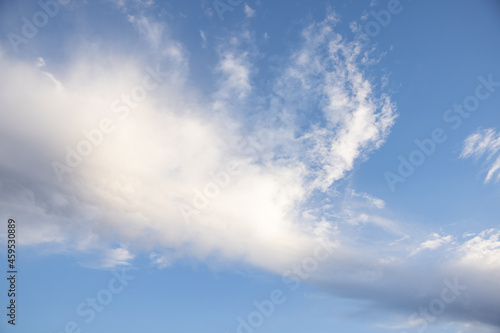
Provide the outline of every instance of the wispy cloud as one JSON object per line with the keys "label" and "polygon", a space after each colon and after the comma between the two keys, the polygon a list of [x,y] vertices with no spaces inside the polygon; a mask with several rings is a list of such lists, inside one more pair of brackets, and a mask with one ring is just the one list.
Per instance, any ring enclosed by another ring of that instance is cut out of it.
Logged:
{"label": "wispy cloud", "polygon": [[250,7],[246,2],[244,8],[244,9],[246,17],[251,18],[249,17],[254,17],[255,15],[255,10]]}
{"label": "wispy cloud", "polygon": [[162,42],[163,33],[165,28],[163,24],[154,21],[145,16],[139,16],[137,17],[133,15],[128,15],[128,19],[138,30],[141,34],[149,43],[154,50],[158,49]]}
{"label": "wispy cloud", "polygon": [[500,178],[500,173],[497,172],[500,170],[500,133],[496,132],[492,127],[488,129],[482,129],[478,130],[465,139],[460,157],[463,158],[467,158],[474,157],[476,160],[486,155],[487,174],[484,182],[487,183],[493,179],[497,182]]}
{"label": "wispy cloud", "polygon": [[430,235],[430,239],[427,240],[419,245],[410,255],[414,255],[424,250],[433,250],[437,249],[443,245],[450,243],[453,239],[452,235],[442,236],[438,235],[440,234],[434,233]]}
{"label": "wispy cloud", "polygon": [[[365,76],[360,67],[365,56],[356,43],[346,41],[333,30],[339,18],[333,12],[322,22],[310,24],[303,32],[304,46],[293,54],[288,67],[276,90],[278,95],[283,99],[285,107],[303,115],[300,119],[301,123],[310,125],[299,139],[308,147],[306,153],[308,163],[317,166],[316,178],[311,184],[313,188],[326,189],[334,182],[345,177],[346,173],[352,170],[356,161],[361,160],[370,151],[379,147],[387,136],[396,116],[395,106],[387,95],[376,96],[373,91],[373,85]],[[307,117],[319,109],[324,117],[317,123],[307,122]]]}
{"label": "wispy cloud", "polygon": [[200,30],[200,36],[202,40],[202,48],[206,49],[207,47],[207,40],[205,32],[202,30]]}

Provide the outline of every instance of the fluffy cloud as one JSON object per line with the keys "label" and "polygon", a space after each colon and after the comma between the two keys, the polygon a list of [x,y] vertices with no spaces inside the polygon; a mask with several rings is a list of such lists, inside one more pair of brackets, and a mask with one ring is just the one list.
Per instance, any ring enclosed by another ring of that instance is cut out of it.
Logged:
{"label": "fluffy cloud", "polygon": [[[250,156],[240,148],[247,134],[226,110],[221,111],[196,100],[196,92],[181,83],[188,75],[187,69],[179,70],[179,62],[184,63],[182,44],[163,35],[160,26],[153,19],[129,15],[130,22],[163,58],[159,64],[147,64],[139,57],[112,56],[113,66],[108,55],[100,53],[89,54],[81,51],[56,74],[49,70],[54,67],[48,60],[43,68],[2,55],[0,65],[5,79],[0,96],[2,107],[2,179],[2,208],[23,221],[25,245],[47,244],[57,250],[93,253],[101,251],[104,259],[95,264],[104,267],[125,264],[141,251],[158,253],[151,259],[161,265],[185,256],[193,256],[201,260],[211,257],[245,262],[278,272],[313,249],[317,240],[330,241],[332,234],[318,236],[319,221],[312,220],[305,224],[300,221],[300,206],[308,197],[305,180],[307,167],[296,160],[258,162],[258,153]],[[235,49],[221,51],[218,65],[220,85],[212,94],[217,98],[240,100],[251,91],[247,55]],[[26,91],[30,92],[31,99],[24,98]],[[111,245],[117,242],[121,244],[118,249]]]}

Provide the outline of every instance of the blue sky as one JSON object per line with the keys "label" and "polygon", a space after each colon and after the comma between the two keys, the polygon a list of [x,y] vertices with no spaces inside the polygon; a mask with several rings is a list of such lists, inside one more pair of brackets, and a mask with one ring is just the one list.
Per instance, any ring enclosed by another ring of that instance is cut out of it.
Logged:
{"label": "blue sky", "polygon": [[[361,1],[187,1],[133,0],[43,1],[3,1],[0,5],[0,213],[5,226],[0,232],[3,271],[7,271],[7,220],[14,217],[17,227],[17,316],[14,328],[3,313],[0,332],[220,332],[224,333],[283,332],[500,332],[500,204],[500,64],[500,4],[496,1],[365,0]],[[6,279],[1,284],[3,309],[8,303]]]}

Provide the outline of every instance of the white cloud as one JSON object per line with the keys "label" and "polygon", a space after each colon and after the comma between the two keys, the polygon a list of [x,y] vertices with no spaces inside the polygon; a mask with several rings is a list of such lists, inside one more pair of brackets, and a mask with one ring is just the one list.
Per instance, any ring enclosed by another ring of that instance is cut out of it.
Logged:
{"label": "white cloud", "polygon": [[493,229],[482,231],[479,235],[478,235],[464,243],[459,249],[459,253],[461,253],[461,257],[458,264],[469,266],[474,266],[481,270],[495,271],[497,275],[500,274],[500,231]]}
{"label": "white cloud", "polygon": [[440,234],[434,233],[430,234],[431,238],[420,244],[410,255],[412,256],[424,250],[435,250],[442,246],[442,245],[449,244],[453,239],[452,235],[442,236],[438,235]]}
{"label": "white cloud", "polygon": [[311,124],[309,130],[300,138],[308,147],[304,154],[319,170],[311,186],[324,191],[336,181],[345,177],[346,173],[352,170],[356,161],[361,160],[370,151],[379,147],[385,140],[396,117],[395,106],[387,95],[376,96],[373,91],[372,84],[365,76],[359,66],[362,58],[367,56],[356,43],[344,41],[341,35],[334,32],[334,27],[338,20],[337,15],[331,14],[324,22],[310,24],[303,32],[304,44],[293,55],[289,66],[279,84],[275,93],[286,101],[284,107],[305,115],[300,120],[307,123],[307,116],[319,108],[324,118],[324,125]]}
{"label": "white cloud", "polygon": [[158,49],[162,43],[162,39],[165,28],[164,25],[149,18],[145,16],[141,16],[137,17],[133,15],[128,15],[128,19],[137,29],[140,33],[149,43],[153,49]]}
{"label": "white cloud", "polygon": [[202,30],[200,30],[200,36],[202,40],[202,48],[207,48],[207,39],[204,31]]}
{"label": "white cloud", "polygon": [[255,10],[250,7],[246,2],[244,8],[244,9],[246,17],[249,18],[255,16]]}
{"label": "white cloud", "polygon": [[120,266],[126,266],[130,265],[129,261],[131,261],[135,256],[130,253],[127,249],[119,248],[114,249],[110,249],[101,254],[101,259],[102,261],[100,266],[106,268],[114,268]]}
{"label": "white cloud", "polygon": [[[129,20],[150,44],[161,65],[144,63],[143,57],[101,54],[97,45],[74,50],[75,55],[57,75],[6,57],[0,58],[0,68],[9,85],[2,86],[0,93],[1,111],[2,142],[16,142],[4,148],[0,170],[10,182],[1,184],[12,195],[3,197],[3,211],[9,211],[26,220],[26,237],[32,245],[52,242],[58,248],[79,252],[104,251],[110,259],[100,265],[108,266],[128,262],[136,252],[154,252],[153,261],[162,267],[181,257],[190,256],[203,260],[215,256],[221,260],[242,261],[277,272],[312,250],[317,240],[332,241],[338,231],[332,223],[314,214],[303,220],[305,208],[314,188],[327,189],[334,179],[341,179],[352,167],[355,159],[381,141],[379,112],[390,113],[384,103],[380,105],[356,64],[356,55],[330,70],[324,61],[334,61],[340,48],[353,51],[349,45],[330,38],[336,36],[330,26],[339,19],[333,14],[321,24],[318,36],[311,25],[305,32],[305,43],[284,65],[282,72],[276,79],[275,92],[268,91],[257,99],[273,106],[270,112],[251,102],[246,105],[245,98],[253,93],[252,76],[258,74],[252,62],[258,51],[241,51],[242,44],[252,44],[252,34],[247,31],[232,37],[220,47],[216,74],[219,84],[210,99],[238,106],[254,115],[264,115],[269,119],[281,112],[273,97],[277,91],[291,103],[298,91],[307,100],[323,99],[322,111],[327,123],[324,128],[312,127],[298,140],[291,135],[296,130],[292,119],[287,128],[272,129],[271,138],[257,154],[250,157],[241,146],[249,137],[261,135],[260,120],[252,124],[238,121],[238,111],[199,102],[194,90],[184,85],[189,74],[185,47],[165,33],[166,27],[150,17],[130,13]],[[111,118],[115,127],[113,133],[104,135],[103,139],[71,174],[64,175],[64,183],[59,183],[51,166],[53,161],[64,162],[69,147],[74,149],[85,137],[81,132],[96,128],[102,118]],[[231,178],[229,185],[186,221],[180,211],[180,204],[192,206],[197,194],[213,181],[210,175],[224,171],[229,161],[237,161],[244,172]],[[112,113],[111,101],[128,94],[144,82],[147,66],[165,71],[165,82],[136,106],[130,106],[128,118],[122,121],[120,113]],[[331,80],[334,75],[344,77],[346,101],[341,107],[330,106],[339,102],[339,97],[331,91],[336,84]],[[294,73],[308,81],[310,90],[304,95],[301,88],[282,86]],[[119,250],[105,251],[105,245],[116,237],[135,253]],[[319,59],[312,74],[301,57],[312,58],[317,52]],[[301,158],[310,148],[308,140],[315,142],[315,153],[311,160]],[[384,206],[382,201],[363,194],[363,199],[378,208]],[[330,177],[328,168],[334,168],[338,159],[347,165]],[[327,166],[319,177],[310,171],[315,164]],[[293,120],[301,111],[291,105],[286,105]],[[376,224],[387,227],[386,220],[370,218]],[[331,46],[327,54],[320,53],[325,45]],[[25,98],[25,90],[33,92],[30,99]],[[275,149],[285,149],[279,159]],[[18,111],[13,116],[8,112],[12,107]],[[316,79],[312,78],[317,72],[323,74]],[[22,83],[14,79],[20,76],[24,78]]]}
{"label": "white cloud", "polygon": [[246,97],[251,90],[250,75],[251,69],[247,59],[248,53],[244,52],[238,54],[234,52],[228,52],[223,55],[217,68],[219,72],[223,74],[223,79],[221,83],[222,88],[220,92],[224,98],[227,98],[234,95],[240,99]]}
{"label": "white cloud", "polygon": [[491,128],[477,131],[465,139],[460,157],[463,158],[468,158],[473,157],[477,159],[486,155],[486,162],[488,170],[484,182],[487,183],[493,179],[497,181],[500,179],[500,173],[497,172],[500,170],[500,133]]}
{"label": "white cloud", "polygon": [[[220,260],[242,261],[274,271],[284,267],[313,248],[316,240],[314,225],[308,225],[308,231],[300,224],[295,211],[305,195],[302,179],[304,170],[300,165],[258,165],[247,159],[235,146],[243,140],[230,119],[213,117],[217,113],[203,105],[185,104],[185,95],[177,95],[181,87],[187,97],[191,92],[169,75],[163,86],[151,92],[146,100],[131,108],[127,120],[121,120],[119,115],[112,112],[109,101],[128,93],[143,80],[145,65],[116,59],[114,65],[89,63],[89,58],[82,54],[59,79],[65,87],[60,92],[44,72],[16,60],[0,59],[0,68],[9,85],[3,85],[0,94],[1,106],[2,160],[0,167],[2,181],[2,211],[7,211],[25,221],[23,234],[28,246],[49,242],[66,251],[92,252],[100,249],[104,256],[99,265],[106,267],[124,264],[134,255],[122,249],[105,250],[102,246],[117,237],[124,243],[132,244],[135,251],[151,251],[158,247],[175,249],[172,259],[190,256],[203,260],[216,255]],[[50,166],[53,161],[65,162],[66,146],[74,147],[85,138],[82,131],[96,128],[102,118],[111,118],[116,128],[113,133],[104,135],[103,143],[98,145],[71,174],[64,175],[64,182],[60,184]],[[197,189],[204,191],[205,185],[213,181],[210,175],[223,171],[230,160],[238,161],[245,172],[230,179],[230,185],[187,223],[179,212],[179,203],[192,205]],[[222,71],[240,86],[233,73],[240,70],[237,59],[228,56],[223,59]],[[158,264],[164,266],[169,255],[158,250],[160,256],[153,259]],[[33,92],[30,99],[25,98],[25,90]],[[168,72],[170,68],[165,63],[160,70]],[[16,108],[15,116],[9,113],[12,108]],[[15,80],[21,74],[24,81]]]}
{"label": "white cloud", "polygon": [[357,197],[359,197],[365,199],[373,206],[377,208],[381,209],[385,207],[385,202],[382,200],[378,198],[372,196],[366,193],[362,192],[356,192],[355,190],[351,189],[349,191],[350,195]]}
{"label": "white cloud", "polygon": [[46,65],[45,61],[42,57],[38,57],[36,63],[36,67],[44,67]]}

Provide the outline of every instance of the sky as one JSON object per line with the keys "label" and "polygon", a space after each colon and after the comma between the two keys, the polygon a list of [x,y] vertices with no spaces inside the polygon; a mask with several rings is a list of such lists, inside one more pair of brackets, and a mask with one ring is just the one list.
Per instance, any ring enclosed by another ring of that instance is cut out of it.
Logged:
{"label": "sky", "polygon": [[[0,220],[0,245],[4,278],[0,286],[3,311],[0,332],[87,333],[114,332],[199,332],[244,333],[409,332],[500,333],[500,64],[500,3],[495,0],[392,0],[262,1],[58,0],[0,1]],[[15,296],[9,296],[8,225],[16,221]],[[15,326],[6,307],[15,300]]]}

